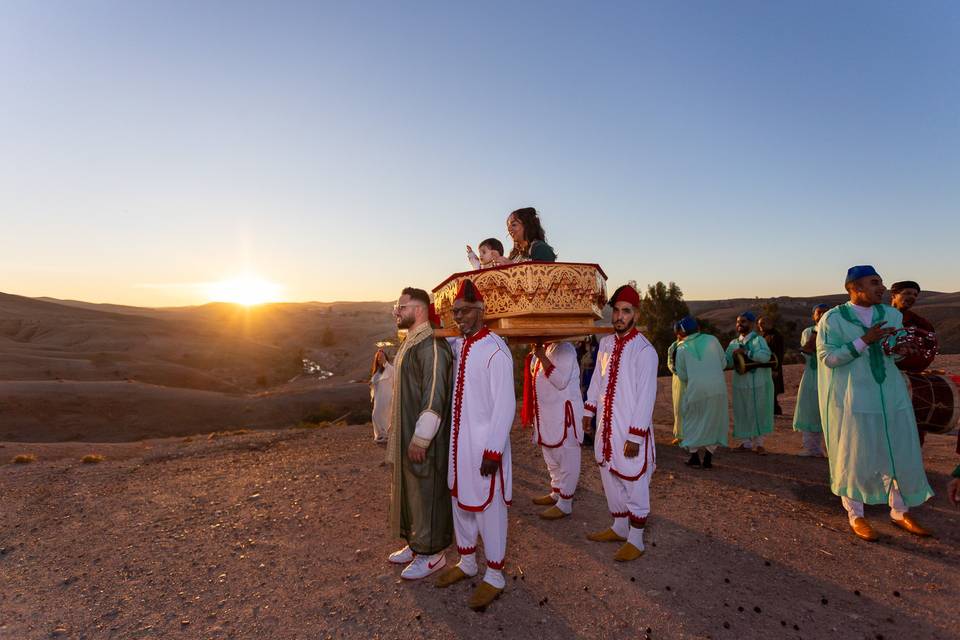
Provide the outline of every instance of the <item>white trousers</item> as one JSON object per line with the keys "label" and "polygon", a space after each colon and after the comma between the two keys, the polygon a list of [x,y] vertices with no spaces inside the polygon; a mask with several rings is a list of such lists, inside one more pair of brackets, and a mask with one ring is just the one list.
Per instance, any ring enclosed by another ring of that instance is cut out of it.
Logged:
{"label": "white trousers", "polygon": [[541,451],[551,479],[551,492],[559,494],[559,497],[567,500],[572,499],[578,483],[581,466],[581,445],[574,439],[568,437],[560,447],[550,448],[541,446]]}
{"label": "white trousers", "polygon": [[[900,521],[907,512],[908,508],[903,501],[902,496],[895,482],[891,485],[888,501],[890,508],[890,518]],[[856,518],[862,518],[864,515],[864,503],[854,500],[844,496],[841,501],[848,515],[848,519],[851,525]]]}
{"label": "white trousers", "polygon": [[819,455],[824,455],[823,434],[821,433],[809,432],[804,431],[802,434],[802,443],[803,449],[812,454]]}
{"label": "white trousers", "polygon": [[614,530],[619,534],[625,537],[626,533],[625,529],[628,519],[631,526],[640,528],[644,527],[647,518],[650,512],[649,487],[651,472],[647,472],[638,479],[634,481],[625,480],[611,473],[607,465],[600,467],[601,479],[609,510],[614,519]]}
{"label": "white trousers", "polygon": [[499,495],[495,495],[483,511],[476,512],[465,510],[458,506],[456,498],[453,498],[453,519],[457,548],[461,557],[459,564],[467,575],[477,575],[476,551],[478,535],[482,538],[487,565],[487,569],[484,580],[501,589],[506,585],[502,573],[504,562],[508,529],[507,506]]}

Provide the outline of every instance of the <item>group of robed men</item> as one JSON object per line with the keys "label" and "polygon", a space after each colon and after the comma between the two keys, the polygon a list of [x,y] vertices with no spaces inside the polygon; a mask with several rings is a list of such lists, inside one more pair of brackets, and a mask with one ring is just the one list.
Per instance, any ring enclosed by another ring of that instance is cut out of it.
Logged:
{"label": "group of robed men", "polygon": [[[833,308],[818,304],[812,313],[815,324],[800,336],[806,364],[800,384],[793,428],[803,432],[804,455],[823,455],[819,444],[825,441],[833,493],[840,496],[854,534],[872,542],[879,536],[864,517],[863,504],[889,504],[891,522],[914,535],[931,535],[908,512],[909,508],[923,503],[933,495],[924,471],[915,416],[906,384],[896,364],[915,355],[910,345],[897,339],[903,334],[904,319],[900,309],[881,303],[886,290],[881,277],[871,265],[850,267],[844,283],[850,300]],[[668,365],[673,374],[674,432],[678,443],[692,452],[688,465],[710,467],[715,447],[727,444],[727,391],[723,369],[732,368],[734,355],[740,350],[751,362],[766,363],[772,355],[765,339],[753,331],[754,315],[746,311],[736,318],[737,335],[724,352],[715,337],[700,333],[696,321],[688,316],[675,325],[678,340],[668,350]],[[774,391],[770,367],[758,367],[732,374],[734,437],[744,440],[738,449],[764,453],[763,436],[773,431]],[[903,290],[920,290],[916,283],[907,281],[894,284],[895,303]],[[705,450],[705,461],[700,461],[699,450]]]}
{"label": "group of robed men", "polygon": [[[434,335],[428,294],[420,289],[405,288],[394,310],[397,327],[409,331],[396,356],[388,459],[394,462],[390,516],[391,532],[408,544],[388,557],[390,562],[406,565],[400,576],[413,581],[442,570],[435,585],[443,588],[478,574],[477,543],[482,538],[486,563],[484,576],[467,603],[473,609],[484,609],[503,591],[508,507],[512,500],[510,436],[516,409],[511,352],[503,340],[483,325],[483,296],[470,279],[462,281],[451,310],[461,337],[448,341]],[[650,509],[649,485],[656,463],[652,417],[656,394],[658,358],[655,348],[636,328],[640,298],[634,287],[625,284],[611,295],[613,333],[601,339],[585,403],[581,403],[576,352],[569,343],[536,344],[529,365],[531,405],[522,412],[533,427],[533,441],[540,446],[551,481],[551,491],[533,501],[548,508],[539,516],[551,521],[570,515],[580,472],[580,443],[596,417],[594,453],[612,520],[610,527],[587,536],[592,541],[622,543],[613,557],[619,561],[633,561],[644,553],[643,532]],[[915,418],[904,380],[897,370],[896,361],[910,351],[896,339],[903,325],[901,312],[881,302],[886,287],[872,266],[856,266],[848,270],[845,285],[850,300],[832,309],[816,309],[815,361],[817,413],[829,460],[831,491],[840,496],[854,534],[868,541],[879,537],[863,516],[863,504],[889,504],[892,523],[916,535],[930,535],[907,512],[933,495],[924,472]],[[738,352],[759,363],[771,358],[764,338],[753,331],[754,316],[745,312],[737,318],[737,335],[724,350],[713,336],[699,333],[695,319],[686,317],[675,326],[680,339],[668,351],[668,364],[674,375],[674,401],[681,443],[696,457],[702,449],[706,468],[716,447],[727,443],[727,393],[724,373]],[[769,368],[755,368],[733,377],[734,436],[744,441],[741,447],[763,453],[763,436],[773,430],[773,387]],[[455,536],[459,563],[446,569],[445,551]]]}
{"label": "group of robed men", "polygon": [[[483,296],[470,279],[462,281],[451,309],[461,337],[448,341],[435,335],[430,319],[430,302],[425,290],[405,288],[393,311],[398,328],[408,330],[394,360],[394,387],[387,459],[393,463],[390,515],[391,532],[408,544],[388,557],[390,562],[405,565],[400,577],[414,581],[440,571],[436,586],[444,588],[478,574],[477,543],[482,538],[486,567],[483,579],[469,598],[468,607],[482,610],[501,594],[506,582],[503,573],[507,533],[507,508],[512,502],[512,468],[509,436],[516,412],[512,354],[502,339],[483,325]],[[580,394],[580,376],[575,351],[570,343],[537,344],[529,366],[532,381],[530,413],[534,440],[540,447],[551,479],[551,492],[533,501],[548,508],[539,515],[549,521],[569,516],[580,473],[580,443],[596,417],[595,455],[613,522],[607,529],[587,535],[593,541],[622,543],[613,557],[619,561],[632,561],[644,554],[643,531],[650,510],[649,485],[656,463],[652,418],[655,400],[658,358],[654,346],[635,328],[640,300],[636,289],[626,284],[611,295],[613,333],[600,340],[596,368],[584,403]],[[445,552],[454,537],[460,560],[447,569]]]}

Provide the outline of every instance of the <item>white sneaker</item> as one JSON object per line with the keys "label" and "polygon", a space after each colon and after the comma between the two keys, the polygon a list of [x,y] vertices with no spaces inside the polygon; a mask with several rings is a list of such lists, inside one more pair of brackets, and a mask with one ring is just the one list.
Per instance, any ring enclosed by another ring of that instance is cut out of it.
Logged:
{"label": "white sneaker", "polygon": [[388,557],[388,561],[395,564],[407,564],[414,560],[416,555],[409,546],[405,546],[404,548],[392,553]]}
{"label": "white sneaker", "polygon": [[429,556],[418,555],[414,559],[401,573],[401,578],[408,580],[415,580],[423,578],[443,568],[446,562],[445,557],[445,553],[442,552],[437,554]]}

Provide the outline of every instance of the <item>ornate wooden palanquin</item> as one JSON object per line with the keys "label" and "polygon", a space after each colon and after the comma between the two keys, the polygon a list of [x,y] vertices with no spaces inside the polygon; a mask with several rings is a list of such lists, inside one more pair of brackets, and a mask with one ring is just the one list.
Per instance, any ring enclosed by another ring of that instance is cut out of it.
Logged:
{"label": "ornate wooden palanquin", "polygon": [[599,333],[609,333],[612,328],[596,326],[607,300],[605,274],[599,265],[586,263],[544,262],[526,262],[479,270],[453,274],[433,289],[435,307],[443,323],[439,335],[457,335],[457,329],[452,317],[452,305],[462,279],[470,278],[484,297],[484,323],[501,337],[519,340],[544,340],[549,341],[568,340]]}

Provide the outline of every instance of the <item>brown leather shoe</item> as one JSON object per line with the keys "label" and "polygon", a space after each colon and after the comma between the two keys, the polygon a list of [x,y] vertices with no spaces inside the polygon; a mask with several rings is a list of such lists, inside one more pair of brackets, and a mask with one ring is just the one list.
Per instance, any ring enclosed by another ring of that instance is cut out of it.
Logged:
{"label": "brown leather shoe", "polygon": [[555,504],[557,501],[556,494],[551,493],[543,496],[537,497],[532,499],[533,504],[541,506],[547,506]]}
{"label": "brown leather shoe", "polygon": [[447,569],[440,574],[435,584],[436,588],[443,588],[448,587],[460,581],[473,576],[469,576],[457,565]]}
{"label": "brown leather shoe", "polygon": [[627,541],[619,549],[614,556],[615,561],[624,562],[635,560],[644,554],[644,549],[639,549]]}
{"label": "brown leather shoe", "polygon": [[555,505],[538,514],[540,518],[546,520],[556,520],[561,519],[570,515],[569,513],[565,513],[558,507]]}
{"label": "brown leather shoe", "polygon": [[872,542],[878,540],[879,536],[868,522],[862,517],[857,517],[851,524],[851,528],[858,537],[864,540]]}
{"label": "brown leather shoe", "polygon": [[468,607],[474,610],[482,611],[497,598],[502,593],[503,589],[499,589],[483,580],[473,593],[468,601]]}
{"label": "brown leather shoe", "polygon": [[599,532],[591,533],[586,536],[588,540],[598,542],[625,542],[626,538],[622,537],[610,528],[604,530]]}
{"label": "brown leather shoe", "polygon": [[922,537],[926,537],[931,536],[931,532],[920,525],[911,517],[909,513],[905,513],[902,519],[898,520],[891,518],[891,522],[896,526],[915,535]]}

